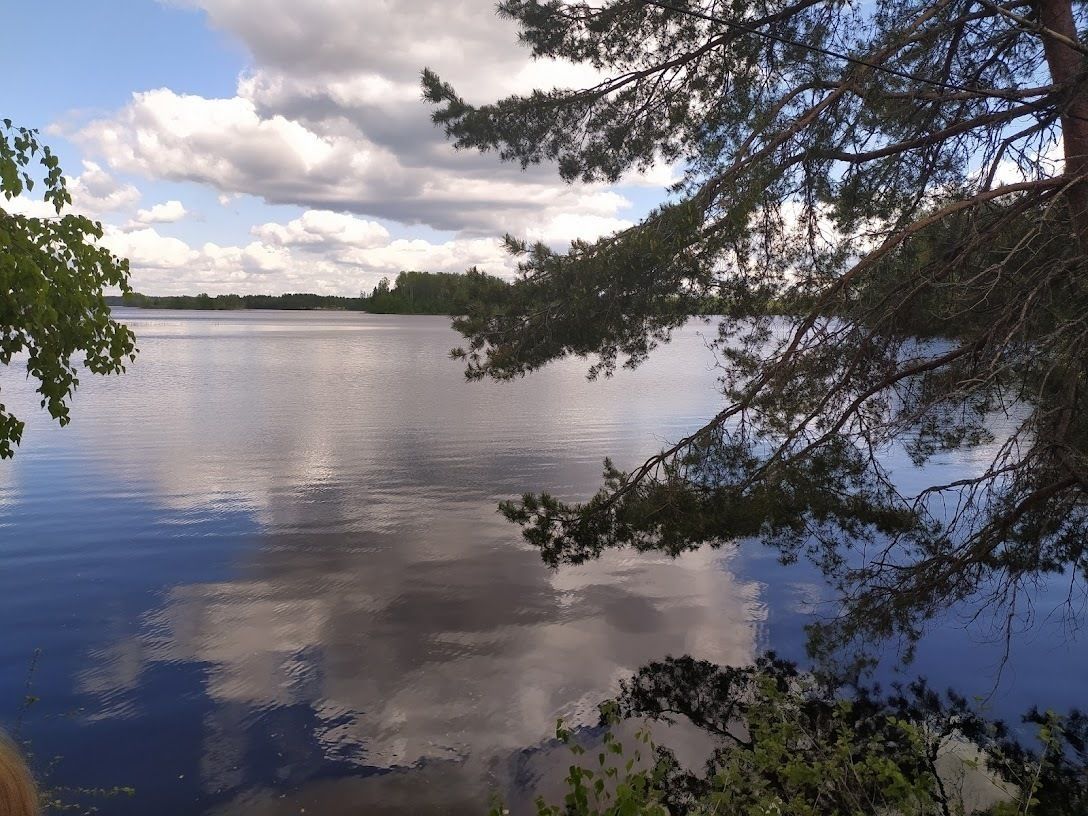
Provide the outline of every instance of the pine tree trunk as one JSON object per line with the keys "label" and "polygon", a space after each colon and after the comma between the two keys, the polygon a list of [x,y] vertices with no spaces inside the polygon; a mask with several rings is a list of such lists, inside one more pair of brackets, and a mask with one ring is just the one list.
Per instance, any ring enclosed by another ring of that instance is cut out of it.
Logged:
{"label": "pine tree trunk", "polygon": [[[1069,179],[1082,178],[1068,192],[1072,220],[1083,250],[1088,254],[1088,85],[1083,74],[1085,67],[1082,54],[1073,47],[1051,35],[1043,33],[1045,55],[1053,82],[1061,86],[1066,96],[1061,120],[1064,146],[1065,175]],[[1071,0],[1036,0],[1035,6],[1040,24],[1045,28],[1070,40],[1079,42]]]}

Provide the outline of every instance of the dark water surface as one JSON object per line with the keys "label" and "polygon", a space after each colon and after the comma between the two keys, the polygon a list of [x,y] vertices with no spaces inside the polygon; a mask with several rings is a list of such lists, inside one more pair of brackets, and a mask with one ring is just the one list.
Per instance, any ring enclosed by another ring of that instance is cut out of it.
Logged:
{"label": "dark water surface", "polygon": [[[25,382],[2,370],[3,401],[29,421],[22,449],[0,471],[0,724],[20,731],[56,786],[134,786],[136,797],[98,802],[105,814],[480,812],[491,789],[531,789],[557,715],[586,722],[620,679],[648,660],[686,652],[723,662],[745,662],[768,646],[800,658],[803,624],[823,591],[809,568],[777,566],[773,554],[753,544],[670,559],[617,552],[589,566],[550,572],[495,510],[496,501],[535,488],[578,499],[596,490],[604,455],[627,467],[697,426],[720,405],[712,358],[694,324],[637,371],[587,383],[584,362],[564,363],[512,384],[468,383],[445,352],[458,341],[444,318],[269,312],[213,313],[118,311],[138,334],[141,357],[123,378],[84,377],[66,430],[50,426]],[[1017,642],[990,705],[1008,716],[1035,702],[1059,708],[1079,704],[1088,670],[1075,630],[1038,623]],[[1002,650],[983,621],[966,630],[952,618],[923,644],[915,670],[970,694],[989,694]],[[1063,588],[1041,590],[1035,618],[1056,614]],[[19,712],[28,677],[39,702]],[[933,465],[955,473],[973,466],[964,458]],[[903,465],[903,482],[921,477]]]}

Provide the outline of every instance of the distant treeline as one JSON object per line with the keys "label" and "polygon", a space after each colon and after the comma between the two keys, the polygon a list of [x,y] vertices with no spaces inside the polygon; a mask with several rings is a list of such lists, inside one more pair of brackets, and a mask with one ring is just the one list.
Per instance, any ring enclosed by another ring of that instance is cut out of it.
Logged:
{"label": "distant treeline", "polygon": [[111,306],[118,305],[140,308],[195,310],[229,310],[262,309],[298,310],[329,309],[338,310],[361,309],[362,298],[331,296],[303,293],[291,293],[280,295],[245,295],[229,294],[214,296],[204,293],[193,295],[167,296],[151,296],[138,293],[133,293],[122,296],[112,296],[105,298]]}
{"label": "distant treeline", "polygon": [[368,297],[362,298],[362,309],[369,312],[392,314],[463,314],[470,303],[485,300],[507,288],[508,284],[500,279],[472,269],[463,274],[418,272],[408,271],[400,273],[391,286],[389,278],[383,278]]}
{"label": "distant treeline", "polygon": [[374,288],[369,296],[349,297],[299,293],[276,295],[245,295],[229,294],[214,296],[207,294],[168,296],[154,296],[137,293],[105,297],[108,305],[141,308],[188,310],[346,310],[390,314],[461,314],[470,301],[490,292],[494,292],[508,286],[500,279],[471,270],[464,274],[407,271],[400,273],[392,284],[386,277]]}

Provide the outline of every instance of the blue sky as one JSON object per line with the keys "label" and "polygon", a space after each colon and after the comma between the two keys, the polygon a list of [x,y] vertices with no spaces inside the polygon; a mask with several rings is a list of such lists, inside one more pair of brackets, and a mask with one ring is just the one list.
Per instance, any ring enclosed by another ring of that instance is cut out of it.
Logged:
{"label": "blue sky", "polygon": [[[191,9],[145,0],[47,0],[43,3],[28,2],[14,3],[4,12],[10,31],[31,32],[31,36],[11,37],[0,54],[0,63],[8,77],[25,77],[27,81],[15,83],[4,92],[12,116],[44,128],[60,114],[83,109],[105,113],[125,105],[132,91],[162,86],[207,96],[229,95],[234,91],[237,74],[247,66],[249,57],[242,43],[208,28],[204,15]],[[48,8],[48,21],[43,21],[43,5]]]}
{"label": "blue sky", "polygon": [[[492,157],[454,152],[428,121],[428,110],[418,97],[418,73],[426,64],[452,80],[466,96],[482,101],[534,86],[579,84],[593,77],[584,67],[528,61],[509,22],[494,17],[492,0],[113,0],[106,2],[51,1],[17,4],[6,11],[10,31],[32,32],[9,43],[0,55],[0,68],[21,81],[10,83],[3,116],[44,131],[71,180],[75,208],[103,221],[109,246],[132,260],[134,287],[148,293],[319,291],[349,295],[405,268],[460,272],[472,265],[503,275],[513,268],[497,240],[506,231],[560,245],[575,237],[592,237],[624,227],[661,199],[673,172],[666,166],[617,186],[566,185],[547,167],[525,173]],[[23,201],[17,206],[34,213],[41,202]]]}

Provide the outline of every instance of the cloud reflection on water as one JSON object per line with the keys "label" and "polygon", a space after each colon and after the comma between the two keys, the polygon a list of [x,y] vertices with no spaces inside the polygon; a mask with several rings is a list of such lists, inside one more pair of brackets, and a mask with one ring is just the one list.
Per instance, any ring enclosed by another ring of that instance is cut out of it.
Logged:
{"label": "cloud reflection on water", "polygon": [[[536,485],[577,497],[596,489],[603,455],[636,459],[661,443],[660,434],[681,434],[716,405],[715,379],[699,337],[691,330],[644,369],[604,383],[586,383],[578,360],[510,385],[468,385],[443,353],[455,339],[444,320],[247,314],[135,319],[143,356],[125,379],[90,382],[81,393],[74,427],[38,438],[67,448],[66,459],[97,475],[79,489],[104,489],[157,506],[156,531],[180,552],[221,539],[227,565],[214,580],[173,581],[163,573],[155,600],[137,621],[118,620],[90,648],[78,689],[96,702],[85,709],[84,723],[167,721],[174,702],[159,695],[156,677],[197,669],[199,692],[210,704],[200,719],[200,789],[205,802],[229,796],[240,811],[290,790],[303,797],[352,767],[368,806],[426,803],[425,779],[442,779],[482,803],[496,770],[551,735],[556,715],[590,721],[597,703],[642,662],[687,651],[724,662],[747,662],[757,648],[765,613],[757,582],[739,582],[728,569],[732,551],[703,551],[676,560],[614,553],[588,566],[551,572],[495,512],[495,500]],[[43,516],[26,521],[60,537],[75,519]],[[225,522],[242,512],[255,530],[241,535]],[[124,564],[125,542],[117,542],[100,556]],[[264,750],[275,755],[256,770],[253,757]]]}

